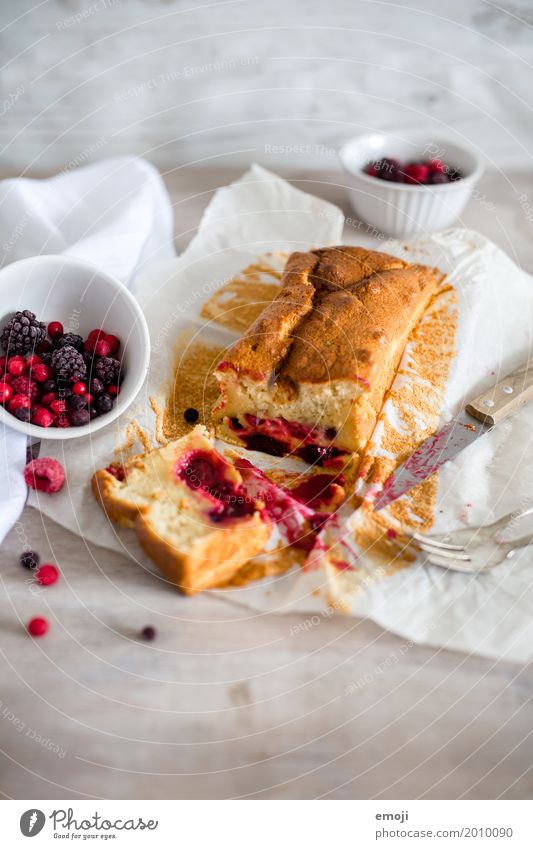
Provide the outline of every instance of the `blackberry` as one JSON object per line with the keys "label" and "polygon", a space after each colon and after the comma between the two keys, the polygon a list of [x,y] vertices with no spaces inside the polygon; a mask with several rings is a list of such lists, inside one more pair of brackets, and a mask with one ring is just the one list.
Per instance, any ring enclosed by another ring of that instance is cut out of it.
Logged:
{"label": "blackberry", "polygon": [[103,393],[95,398],[94,403],[95,407],[98,412],[102,414],[110,412],[113,406],[113,399],[107,393]]}
{"label": "blackberry", "polygon": [[92,376],[101,381],[106,386],[113,384],[118,383],[120,372],[120,362],[112,357],[101,357],[95,361],[92,372]]}
{"label": "blackberry", "polygon": [[55,370],[58,381],[68,381],[73,379],[78,380],[83,380],[86,375],[86,365],[82,355],[72,346],[68,345],[60,349],[56,349],[52,355],[52,366]]}
{"label": "blackberry", "polygon": [[105,388],[103,383],[95,378],[91,380],[89,390],[91,394],[95,396],[103,393]]}
{"label": "blackberry", "polygon": [[54,338],[53,345],[54,350],[59,350],[67,346],[70,346],[76,349],[79,353],[83,353],[84,340],[80,335],[68,332]]}
{"label": "blackberry", "polygon": [[45,340],[46,334],[46,325],[42,322],[38,321],[34,313],[28,310],[17,311],[11,320],[4,326],[0,335],[0,345],[8,356],[19,355],[24,355],[34,350],[36,346]]}

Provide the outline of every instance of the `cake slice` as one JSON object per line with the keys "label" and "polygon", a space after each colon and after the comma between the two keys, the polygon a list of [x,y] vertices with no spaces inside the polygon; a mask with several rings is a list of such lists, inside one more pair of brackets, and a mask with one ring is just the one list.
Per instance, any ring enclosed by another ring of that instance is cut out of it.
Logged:
{"label": "cake slice", "polygon": [[190,434],[163,447],[127,460],[123,464],[115,463],[93,475],[93,492],[111,520],[124,527],[135,528],[141,545],[165,576],[185,594],[190,595],[229,581],[247,561],[262,551],[270,535],[271,525],[262,518],[263,502],[247,493],[240,472],[216,451],[202,426],[197,426]]}
{"label": "cake slice", "polygon": [[251,449],[279,456],[293,454],[324,467],[342,464],[346,456],[364,451],[409,337],[444,275],[429,267],[409,263],[386,254],[361,248],[339,246],[290,255],[285,269],[280,292],[218,365],[215,372],[221,394],[212,414],[218,436]]}

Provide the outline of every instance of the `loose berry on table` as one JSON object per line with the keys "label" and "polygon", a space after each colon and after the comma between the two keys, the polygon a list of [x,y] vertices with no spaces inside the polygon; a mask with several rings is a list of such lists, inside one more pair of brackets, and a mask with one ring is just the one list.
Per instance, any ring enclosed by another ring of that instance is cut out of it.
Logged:
{"label": "loose berry on table", "polygon": [[34,569],[38,566],[40,559],[39,554],[33,550],[25,550],[20,556],[20,562],[23,567],[27,569]]}
{"label": "loose berry on table", "polygon": [[27,626],[27,629],[30,635],[34,637],[39,637],[43,636],[48,632],[49,628],[49,624],[47,620],[43,617],[36,617],[31,619]]}
{"label": "loose berry on table", "polygon": [[57,582],[59,576],[59,572],[56,566],[52,564],[43,564],[36,569],[35,576],[36,582],[43,586],[48,586]]}
{"label": "loose berry on table", "polygon": [[63,468],[59,462],[53,458],[47,457],[44,457],[33,460],[27,464],[24,470],[24,478],[27,485],[37,490],[47,493],[54,493],[58,491],[63,487],[65,480],[65,473]]}

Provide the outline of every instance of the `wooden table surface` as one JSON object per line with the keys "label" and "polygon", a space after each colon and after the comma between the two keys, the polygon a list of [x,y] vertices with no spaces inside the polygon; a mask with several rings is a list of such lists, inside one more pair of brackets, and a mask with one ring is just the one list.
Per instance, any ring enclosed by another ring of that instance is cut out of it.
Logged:
{"label": "wooden table surface", "polygon": [[[406,647],[403,640],[367,621],[337,616],[298,629],[302,615],[259,615],[208,594],[189,600],[163,589],[157,610],[148,610],[141,604],[151,578],[122,556],[86,543],[28,508],[1,548],[1,588],[0,791],[7,798],[401,798],[531,798],[533,787],[531,742],[533,669],[420,646]],[[533,271],[533,229],[527,205],[533,196],[533,175],[487,173],[461,222],[490,236],[528,270]],[[178,250],[187,245],[214,190],[239,176],[235,170],[179,170],[165,176],[174,204]],[[69,579],[35,598],[29,576],[17,563],[19,553],[29,545],[59,565]],[[291,174],[298,186],[346,207],[339,173]],[[48,604],[54,627],[46,639],[32,642],[24,632],[23,622]],[[152,644],[140,644],[135,634],[145,623],[156,626],[159,638]],[[110,584],[121,592],[120,616],[98,590]],[[345,236],[351,244],[368,237],[364,227],[351,220]]]}

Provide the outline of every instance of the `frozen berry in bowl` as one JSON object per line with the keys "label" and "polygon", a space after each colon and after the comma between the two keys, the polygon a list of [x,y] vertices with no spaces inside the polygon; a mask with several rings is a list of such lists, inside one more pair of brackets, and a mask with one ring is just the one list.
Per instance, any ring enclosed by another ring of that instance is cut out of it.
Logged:
{"label": "frozen berry in bowl", "polygon": [[69,409],[73,411],[82,409],[86,407],[87,403],[84,396],[76,395],[73,394],[69,399],[68,402]]}
{"label": "frozen berry in bowl", "polygon": [[106,392],[96,397],[94,405],[100,414],[104,414],[110,412],[113,406],[113,398],[109,395]]}
{"label": "frozen berry in bowl", "polygon": [[[145,319],[137,302],[123,285],[105,273],[83,261],[69,257],[40,256],[9,264],[0,270],[0,287],[3,309],[0,313],[0,419],[5,425],[35,438],[62,440],[83,437],[100,429],[123,413],[139,392],[148,370],[150,343]],[[107,396],[98,410],[95,401],[102,394]],[[70,403],[72,397],[79,397],[80,403]]]}
{"label": "frozen berry in bowl", "polygon": [[17,311],[12,319],[3,327],[0,337],[0,345],[9,357],[16,354],[23,355],[33,352],[37,345],[46,339],[46,327],[44,323],[37,320],[36,315],[29,310]]}
{"label": "frozen berry in bowl", "polygon": [[52,367],[58,380],[77,381],[84,379],[87,371],[85,362],[82,355],[71,344],[54,351],[52,355]]}

